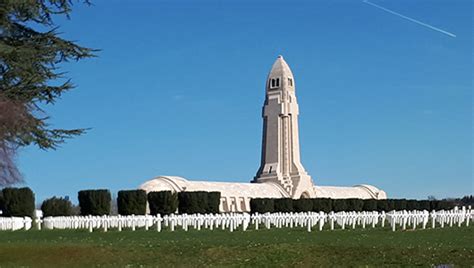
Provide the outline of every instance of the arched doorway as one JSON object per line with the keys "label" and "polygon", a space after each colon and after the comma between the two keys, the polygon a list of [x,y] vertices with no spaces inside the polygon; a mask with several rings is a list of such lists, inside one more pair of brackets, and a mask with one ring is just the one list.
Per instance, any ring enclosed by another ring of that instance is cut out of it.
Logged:
{"label": "arched doorway", "polygon": [[307,192],[303,192],[300,197],[301,198],[310,198],[309,193]]}

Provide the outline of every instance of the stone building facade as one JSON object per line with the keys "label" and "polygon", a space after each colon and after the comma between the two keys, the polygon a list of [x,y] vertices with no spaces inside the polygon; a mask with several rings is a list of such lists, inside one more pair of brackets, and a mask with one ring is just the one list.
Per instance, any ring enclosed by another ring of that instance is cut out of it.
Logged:
{"label": "stone building facade", "polygon": [[300,159],[300,153],[298,119],[299,109],[295,92],[295,80],[291,70],[283,57],[279,56],[273,65],[266,82],[266,97],[262,112],[263,122],[262,149],[261,163],[256,175],[250,183],[211,182],[207,181],[190,181],[180,177],[172,176],[159,176],[142,184],[139,188],[148,191],[171,191],[175,192],[186,191],[221,191],[221,198],[220,211],[225,212],[241,212],[250,210],[249,203],[251,198],[281,198],[285,197],[294,198],[350,198],[373,199],[387,199],[385,192],[373,186],[363,184],[350,187],[322,186],[315,185],[311,177],[304,168]]}

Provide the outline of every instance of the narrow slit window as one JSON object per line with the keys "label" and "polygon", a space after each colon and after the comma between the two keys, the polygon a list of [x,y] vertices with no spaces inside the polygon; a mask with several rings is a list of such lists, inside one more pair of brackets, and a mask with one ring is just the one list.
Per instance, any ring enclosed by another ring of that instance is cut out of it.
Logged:
{"label": "narrow slit window", "polygon": [[271,88],[274,88],[275,86],[275,79],[271,79]]}
{"label": "narrow slit window", "polygon": [[290,78],[288,78],[288,82],[289,86],[293,86],[293,80]]}
{"label": "narrow slit window", "polygon": [[277,78],[276,81],[276,87],[279,87],[279,78]]}

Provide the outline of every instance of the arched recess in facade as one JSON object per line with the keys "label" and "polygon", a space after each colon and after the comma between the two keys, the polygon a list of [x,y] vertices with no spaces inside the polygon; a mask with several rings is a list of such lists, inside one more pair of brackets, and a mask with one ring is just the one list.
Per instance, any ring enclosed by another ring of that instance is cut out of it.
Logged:
{"label": "arched recess in facade", "polygon": [[301,198],[306,198],[304,199],[309,198],[310,198],[310,197],[309,193],[305,191],[305,192],[302,193],[300,197]]}

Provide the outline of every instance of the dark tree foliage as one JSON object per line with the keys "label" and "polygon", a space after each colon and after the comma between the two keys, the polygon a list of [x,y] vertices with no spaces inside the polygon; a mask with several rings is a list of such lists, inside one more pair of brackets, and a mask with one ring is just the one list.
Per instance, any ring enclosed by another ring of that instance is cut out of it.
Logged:
{"label": "dark tree foliage", "polygon": [[2,216],[8,216],[6,217],[16,216],[21,217],[25,216],[32,217],[34,216],[35,206],[35,198],[33,193],[30,188],[24,187],[26,188],[4,188],[2,191],[2,195],[1,199],[3,204],[1,209],[3,212]]}
{"label": "dark tree foliage", "polygon": [[81,215],[80,206],[78,205],[73,204],[72,207],[72,214],[73,216],[77,216]]}
{"label": "dark tree foliage", "polygon": [[178,206],[178,195],[169,191],[162,191],[158,192],[148,192],[148,201],[150,212],[150,214],[155,215],[159,214],[162,215],[167,215],[172,214],[177,212]]}
{"label": "dark tree foliage", "polygon": [[348,211],[347,199],[333,199],[332,205],[333,205],[332,207],[334,211],[335,212]]}
{"label": "dark tree foliage", "polygon": [[111,195],[109,190],[103,189],[97,190],[83,190],[78,192],[78,196],[79,204],[81,212],[81,215],[109,215],[111,206]]}
{"label": "dark tree foliage", "polygon": [[420,201],[412,199],[408,200],[407,200],[406,204],[406,208],[408,211],[419,210],[419,203]]}
{"label": "dark tree foliage", "polygon": [[[336,212],[345,211],[370,211],[387,212],[395,210],[399,211],[406,210],[452,210],[456,205],[460,205],[454,201],[461,199],[431,200],[417,200],[395,199],[385,199],[381,200],[369,199],[335,199],[325,198],[303,199],[295,199],[281,198],[277,199],[269,198],[255,198],[250,201],[251,213],[282,212],[307,212],[305,211],[323,212],[328,213],[332,211]],[[292,200],[292,207],[288,204],[287,200]]]}
{"label": "dark tree foliage", "polygon": [[465,206],[472,205],[470,206],[474,205],[474,199],[473,195],[468,195],[470,196],[464,196],[464,197],[460,199],[460,205]]}
{"label": "dark tree foliage", "polygon": [[346,199],[347,209],[349,211],[354,211],[358,212],[363,210],[364,205],[364,201],[361,199],[353,198],[349,198],[351,199]]}
{"label": "dark tree foliage", "polygon": [[267,213],[272,213],[275,211],[274,208],[274,200],[276,199],[268,198],[252,198],[250,201],[251,214],[258,213],[262,213],[260,214]]}
{"label": "dark tree foliage", "polygon": [[277,212],[293,212],[293,199],[289,198],[279,198],[274,200],[274,211]]}
{"label": "dark tree foliage", "polygon": [[48,104],[52,104],[65,92],[75,87],[72,82],[60,68],[61,63],[78,60],[94,56],[95,50],[81,46],[75,42],[61,38],[58,29],[53,20],[53,15],[60,15],[69,16],[72,10],[73,0],[1,0],[0,5],[0,169],[0,185],[6,185],[21,181],[21,177],[14,162],[14,153],[18,147],[35,144],[42,149],[54,149],[66,139],[83,133],[85,129],[71,129],[71,130],[51,128],[48,122],[49,116],[40,108]]}
{"label": "dark tree foliage", "polygon": [[316,198],[311,200],[313,200],[313,211],[318,212],[322,212],[320,211],[327,213],[331,212],[333,209],[333,199],[327,198]]}
{"label": "dark tree foliage", "polygon": [[394,206],[394,210],[399,211],[406,210],[407,208],[407,203],[406,199],[393,199]]}
{"label": "dark tree foliage", "polygon": [[367,199],[363,200],[363,211],[377,211],[377,200],[375,199]]}
{"label": "dark tree foliage", "polygon": [[431,201],[430,199],[430,210],[436,210],[438,209],[438,205],[440,202],[441,201],[432,199]]}
{"label": "dark tree foliage", "polygon": [[220,201],[221,197],[221,193],[219,192],[208,192],[208,206],[207,213],[211,213],[216,214],[220,212],[219,209]]}
{"label": "dark tree foliage", "polygon": [[430,206],[430,201],[428,200],[420,200],[418,204],[418,208],[419,210],[423,210],[430,211],[431,207]]}
{"label": "dark tree foliage", "polygon": [[118,192],[117,202],[118,210],[118,214],[123,215],[146,215],[147,195],[144,190],[123,190]]}
{"label": "dark tree foliage", "polygon": [[209,197],[208,192],[202,191],[197,191],[199,192],[195,192],[196,194],[196,198],[198,208],[199,206],[199,211],[195,213],[207,213],[208,211],[209,205],[208,200],[209,202]]}
{"label": "dark tree foliage", "polygon": [[[197,201],[195,195],[194,195],[189,192],[179,192],[178,195],[178,211],[181,215],[189,212],[187,211],[196,211],[200,210],[198,206]],[[188,213],[190,214],[192,214],[193,213]]]}
{"label": "dark tree foliage", "polygon": [[70,201],[63,198],[58,198],[54,196],[54,197],[44,200],[41,206],[41,208],[44,217],[55,216],[69,216],[73,215],[72,207],[72,203]]}
{"label": "dark tree foliage", "polygon": [[395,199],[387,199],[388,211],[392,211],[395,210]]}
{"label": "dark tree foliage", "polygon": [[433,196],[429,196],[428,199],[430,201],[430,205],[431,209],[439,210],[443,209],[445,210],[453,208],[455,206],[461,207],[464,206],[474,205],[474,199],[472,195],[467,195],[460,198],[446,198],[439,200],[438,200]]}
{"label": "dark tree foliage", "polygon": [[5,208],[4,209],[4,204],[3,193],[0,189],[0,216],[2,216],[2,214]]}
{"label": "dark tree foliage", "polygon": [[[4,141],[3,142],[0,137],[0,186],[6,186],[15,184],[23,181],[21,174],[18,169],[15,162],[16,154],[16,147],[14,147],[10,144]],[[6,125],[2,122],[5,115],[2,110],[3,110],[2,104],[0,99],[0,129],[2,125]]]}
{"label": "dark tree foliage", "polygon": [[454,208],[455,206],[455,202],[451,200],[440,200],[436,202],[436,206],[433,208],[436,210],[449,210]]}
{"label": "dark tree foliage", "polygon": [[194,214],[198,213],[202,214],[207,213],[209,208],[208,197],[208,192],[200,191],[194,192],[182,192],[178,193],[178,210],[180,214]]}
{"label": "dark tree foliage", "polygon": [[385,200],[387,199],[383,200],[376,200],[377,207],[377,211],[380,212],[384,211],[386,212],[391,211],[389,204],[389,200]]}
{"label": "dark tree foliage", "polygon": [[306,198],[303,198],[299,199],[294,199],[293,202],[293,211],[296,212],[308,212],[313,210],[313,200],[311,199]]}

